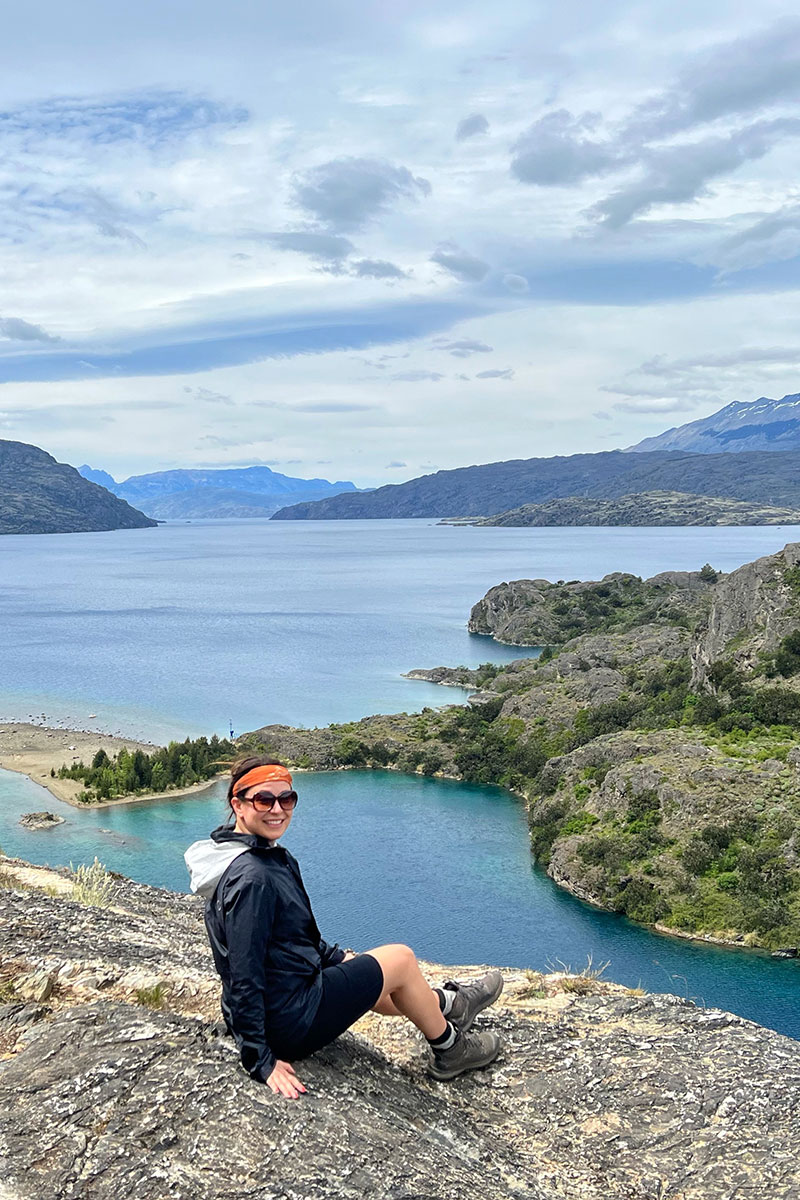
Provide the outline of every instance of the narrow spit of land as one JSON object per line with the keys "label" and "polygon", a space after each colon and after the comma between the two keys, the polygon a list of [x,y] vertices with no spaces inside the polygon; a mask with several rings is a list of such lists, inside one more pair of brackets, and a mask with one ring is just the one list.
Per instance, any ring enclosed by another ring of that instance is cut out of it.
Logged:
{"label": "narrow spit of land", "polygon": [[95,800],[89,805],[79,802],[77,798],[85,785],[80,781],[53,776],[63,765],[81,761],[89,763],[101,748],[111,759],[123,749],[133,753],[139,750],[151,755],[158,747],[153,744],[119,737],[98,731],[72,730],[21,723],[2,723],[0,727],[0,767],[26,775],[34,782],[44,787],[57,799],[76,807],[106,807],[162,799],[167,795],[169,799],[198,794],[215,785],[214,779],[164,793],[139,794],[106,800]]}

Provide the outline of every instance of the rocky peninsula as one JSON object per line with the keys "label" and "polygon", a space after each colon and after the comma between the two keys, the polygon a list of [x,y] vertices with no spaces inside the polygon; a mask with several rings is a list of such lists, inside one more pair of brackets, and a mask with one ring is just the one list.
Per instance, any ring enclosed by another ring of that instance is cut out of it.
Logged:
{"label": "rocky peninsula", "polygon": [[676,491],[646,491],[608,499],[573,496],[548,500],[544,503],[528,504],[488,517],[443,520],[440,524],[467,524],[477,526],[535,527],[558,526],[694,526],[800,524],[800,511],[796,509]]}
{"label": "rocky peninsula", "polygon": [[800,543],[792,545],[722,576],[707,564],[697,572],[664,572],[648,580],[617,573],[597,582],[518,580],[493,587],[472,610],[469,628],[510,643],[547,646],[542,656],[476,670],[437,668],[412,674],[474,689],[469,704],[382,716],[311,731],[271,725],[247,735],[241,744],[269,750],[302,768],[386,767],[506,786],[527,803],[533,852],[555,882],[585,900],[671,932],[778,951],[800,947]]}
{"label": "rocky peninsula", "polygon": [[[423,1047],[409,1023],[369,1013],[352,1031],[302,1065],[308,1094],[294,1103],[274,1095],[242,1073],[235,1048],[219,1022],[219,988],[203,930],[201,900],[112,877],[101,903],[88,904],[74,876],[0,858],[0,1163],[2,1200],[43,1200],[70,1196],[101,1200],[132,1194],[143,1200],[363,1200],[475,1200],[633,1200],[728,1200],[732,1195],[790,1200],[800,1188],[796,1149],[800,1135],[800,1045],[738,1017],[670,995],[647,995],[606,982],[594,973],[504,971],[506,990],[490,1021],[504,1038],[504,1052],[492,1067],[445,1085],[424,1075]],[[476,974],[485,968],[423,965],[430,982]]]}

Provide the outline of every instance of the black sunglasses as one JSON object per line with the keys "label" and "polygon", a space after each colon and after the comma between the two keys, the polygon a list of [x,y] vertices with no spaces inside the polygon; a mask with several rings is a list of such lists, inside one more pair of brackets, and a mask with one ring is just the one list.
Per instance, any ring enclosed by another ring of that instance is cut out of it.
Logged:
{"label": "black sunglasses", "polygon": [[251,803],[256,811],[271,811],[276,801],[284,812],[292,812],[297,804],[298,796],[294,790],[277,795],[265,791],[248,798],[242,795],[235,796],[236,798]]}

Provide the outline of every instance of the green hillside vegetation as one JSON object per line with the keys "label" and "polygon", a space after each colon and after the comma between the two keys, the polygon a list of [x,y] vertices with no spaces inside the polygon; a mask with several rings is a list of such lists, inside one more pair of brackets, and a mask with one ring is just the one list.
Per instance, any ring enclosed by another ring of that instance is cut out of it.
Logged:
{"label": "green hillside vegetation", "polygon": [[151,754],[138,750],[132,753],[124,748],[111,759],[103,749],[98,750],[90,765],[79,762],[70,766],[64,765],[57,772],[58,777],[82,781],[86,787],[77,795],[78,802],[87,803],[140,794],[159,793],[186,787],[212,778],[230,764],[237,752],[236,744],[215,735],[210,740],[204,737],[179,743],[173,742]]}
{"label": "green hillside vegetation", "polygon": [[[527,801],[533,853],[555,881],[580,897],[652,925],[770,948],[800,943],[800,546],[721,577],[713,569],[662,577],[654,603],[653,582],[620,575],[611,583],[548,585],[537,603],[568,636],[577,622],[581,628],[539,657],[452,675],[479,688],[470,705],[384,716],[308,731],[270,725],[247,736],[246,744],[276,752],[296,765],[316,768],[387,767],[513,788]],[[720,651],[700,668],[719,629],[723,611],[739,623]],[[564,588],[580,598],[576,611],[552,612],[564,604]],[[752,597],[750,610],[732,605],[732,596]]]}

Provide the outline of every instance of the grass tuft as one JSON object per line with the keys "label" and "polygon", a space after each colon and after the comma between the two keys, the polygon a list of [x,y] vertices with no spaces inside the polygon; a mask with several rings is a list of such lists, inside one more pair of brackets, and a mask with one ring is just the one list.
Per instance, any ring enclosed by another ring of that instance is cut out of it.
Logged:
{"label": "grass tuft", "polygon": [[75,879],[73,889],[73,898],[80,903],[88,906],[109,907],[114,888],[113,880],[103,864],[95,857],[92,865],[80,864],[76,871],[70,863],[70,869],[74,871]]}
{"label": "grass tuft", "polygon": [[163,1009],[166,995],[166,986],[162,981],[154,985],[137,988],[134,993],[137,1003],[146,1007],[153,1009]]}

